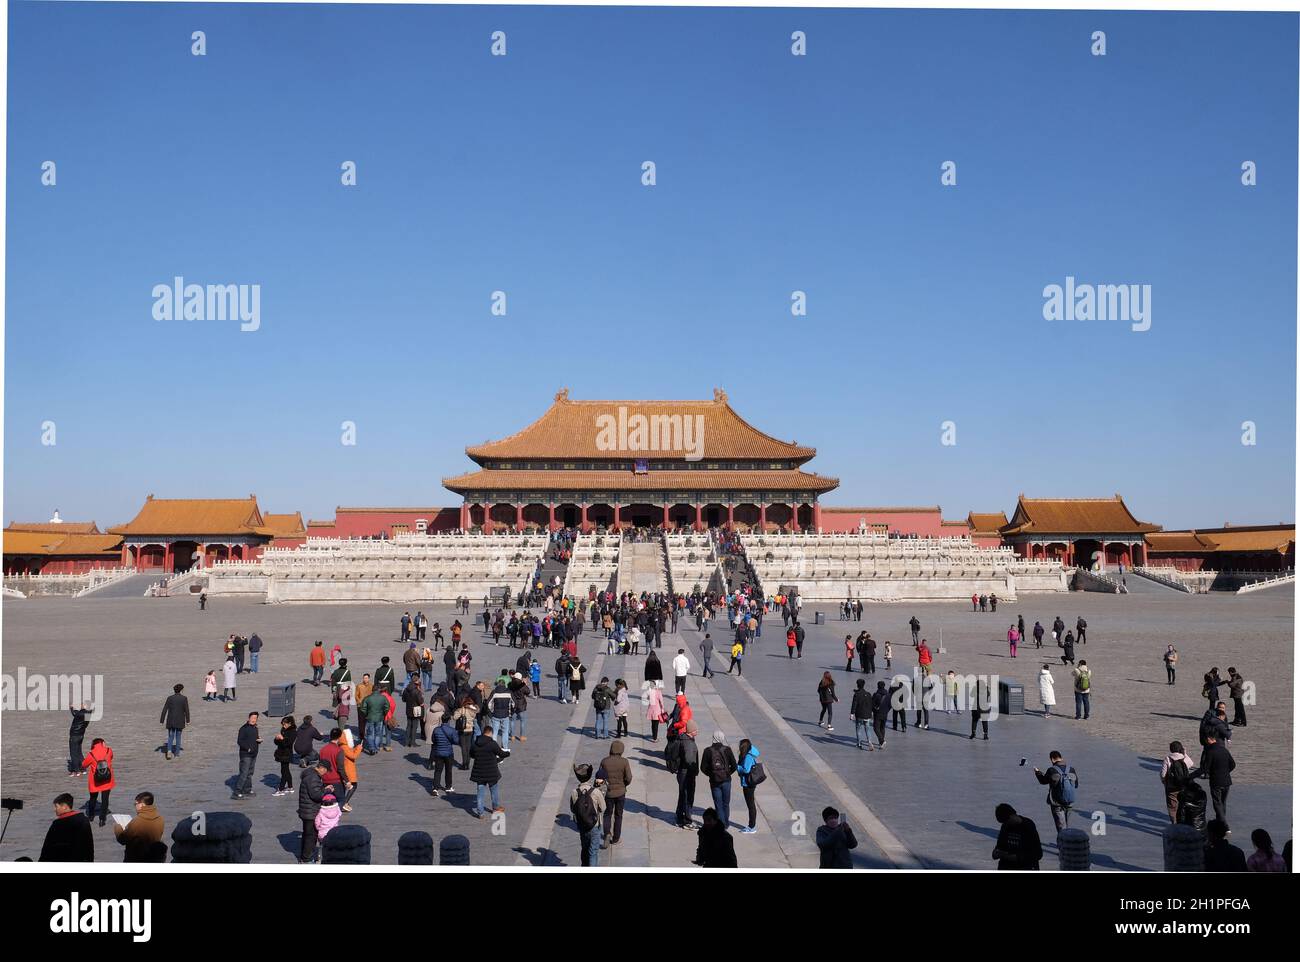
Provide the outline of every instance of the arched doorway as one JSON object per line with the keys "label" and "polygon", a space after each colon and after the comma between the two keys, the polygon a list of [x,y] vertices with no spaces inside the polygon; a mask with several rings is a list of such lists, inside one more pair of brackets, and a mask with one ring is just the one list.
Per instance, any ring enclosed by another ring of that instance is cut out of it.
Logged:
{"label": "arched doorway", "polygon": [[189,570],[197,563],[201,550],[199,544],[194,541],[176,541],[171,546],[172,572],[184,572]]}
{"label": "arched doorway", "polygon": [[[1098,540],[1090,539],[1084,539],[1073,542],[1073,559],[1075,565],[1090,570],[1103,566],[1104,560],[1101,555],[1101,544]],[[1062,551],[1062,560],[1065,545],[1048,545],[1048,557],[1058,557],[1054,550],[1059,547]]]}
{"label": "arched doorway", "polygon": [[486,510],[482,504],[472,504],[468,510],[468,522],[471,527],[482,527],[486,520]]}
{"label": "arched doorway", "polygon": [[813,524],[814,511],[810,504],[800,504],[797,508],[797,526],[801,529],[810,529]]}

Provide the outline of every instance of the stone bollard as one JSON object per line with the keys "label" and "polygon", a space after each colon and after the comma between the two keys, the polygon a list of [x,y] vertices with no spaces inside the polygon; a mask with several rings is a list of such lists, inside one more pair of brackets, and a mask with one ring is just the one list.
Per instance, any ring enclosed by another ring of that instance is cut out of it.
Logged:
{"label": "stone bollard", "polygon": [[467,837],[460,835],[450,835],[442,838],[439,849],[439,865],[470,865],[470,843]]}
{"label": "stone bollard", "polygon": [[409,831],[399,837],[397,865],[433,865],[433,838],[425,831]]}
{"label": "stone bollard", "polygon": [[367,865],[371,863],[371,835],[363,825],[340,825],[329,832],[321,842],[321,864],[354,864]]}
{"label": "stone bollard", "polygon": [[1090,871],[1090,836],[1085,830],[1067,828],[1058,833],[1057,840],[1059,867],[1060,871]]}
{"label": "stone bollard", "polygon": [[251,863],[251,821],[245,814],[234,812],[211,812],[192,815],[180,821],[170,834],[173,840],[171,851],[173,861],[180,863]]}
{"label": "stone bollard", "polygon": [[1185,824],[1174,824],[1166,827],[1163,832],[1164,870],[1170,872],[1203,872],[1205,868],[1204,837],[1194,826]]}

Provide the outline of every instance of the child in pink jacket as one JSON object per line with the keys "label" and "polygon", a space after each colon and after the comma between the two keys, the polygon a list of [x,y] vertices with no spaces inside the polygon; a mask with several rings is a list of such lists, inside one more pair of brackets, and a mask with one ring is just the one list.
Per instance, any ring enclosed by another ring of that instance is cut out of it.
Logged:
{"label": "child in pink jacket", "polygon": [[328,833],[340,823],[342,813],[336,797],[332,791],[327,791],[323,798],[314,822],[319,840],[323,840]]}

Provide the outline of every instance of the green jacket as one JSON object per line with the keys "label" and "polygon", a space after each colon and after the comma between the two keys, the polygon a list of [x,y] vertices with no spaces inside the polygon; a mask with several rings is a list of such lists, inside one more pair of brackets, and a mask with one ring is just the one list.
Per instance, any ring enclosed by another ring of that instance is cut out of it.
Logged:
{"label": "green jacket", "polygon": [[387,713],[389,706],[387,699],[377,690],[365,698],[361,705],[360,709],[365,716],[368,723],[381,723]]}

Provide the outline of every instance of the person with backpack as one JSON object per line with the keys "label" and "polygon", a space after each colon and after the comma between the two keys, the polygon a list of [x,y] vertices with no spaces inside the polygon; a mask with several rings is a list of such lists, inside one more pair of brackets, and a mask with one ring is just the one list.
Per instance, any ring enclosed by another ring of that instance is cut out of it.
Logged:
{"label": "person with backpack", "polygon": [[315,742],[327,740],[326,736],[316,729],[311,715],[305,715],[301,724],[297,729],[293,742],[293,751],[298,755],[300,767],[304,769],[319,756],[314,747]]}
{"label": "person with backpack", "polygon": [[756,787],[766,779],[765,769],[760,759],[760,750],[748,739],[742,739],[738,746],[737,772],[748,812],[747,826],[741,829],[741,834],[755,834],[757,814],[755,795]]}
{"label": "person with backpack", "polygon": [[1076,719],[1088,720],[1090,716],[1090,702],[1092,673],[1085,660],[1080,660],[1077,667],[1071,671],[1074,681],[1074,687]]}
{"label": "person with backpack", "polygon": [[995,817],[1000,826],[998,837],[991,857],[998,861],[998,870],[1038,870],[1043,853],[1040,839],[1035,822],[1027,817],[1019,815],[1013,807],[1005,802],[995,808]]}
{"label": "person with backpack", "polygon": [[593,738],[610,738],[609,718],[615,695],[610,687],[608,677],[603,677],[593,690],[592,696],[592,702],[595,714]]}
{"label": "person with backpack", "polygon": [[580,698],[581,691],[585,689],[585,674],[588,669],[578,656],[571,653],[569,667],[569,681],[570,693],[573,703],[577,704]]}
{"label": "person with backpack", "polygon": [[597,779],[592,785],[593,769],[589,763],[574,765],[573,770],[578,783],[570,797],[570,810],[579,832],[581,867],[597,867],[602,843],[600,828],[606,808],[604,783]]}
{"label": "person with backpack", "polygon": [[1169,750],[1162,762],[1160,773],[1160,779],[1165,792],[1167,810],[1171,824],[1178,824],[1178,814],[1183,791],[1190,781],[1190,771],[1182,743],[1174,740],[1169,746]]}
{"label": "person with backpack", "polygon": [[91,747],[82,762],[82,769],[88,770],[88,784],[89,800],[87,808],[87,818],[91,821],[95,820],[97,805],[102,795],[102,803],[99,807],[99,823],[101,827],[105,825],[109,810],[109,800],[111,791],[115,785],[114,758],[112,750],[102,738],[94,738]]}
{"label": "person with backpack", "polygon": [[805,630],[797,617],[793,617],[792,622],[795,634],[797,654],[797,658],[802,658],[802,651],[806,636]]}
{"label": "person with backpack", "polygon": [[827,732],[833,732],[833,705],[839,701],[835,691],[835,683],[830,672],[824,672],[823,677],[818,685],[817,691],[820,707],[820,711],[818,723],[819,727],[824,727]]}
{"label": "person with backpack", "polygon": [[507,755],[510,751],[511,718],[513,710],[513,698],[505,682],[498,677],[488,700],[488,710],[491,720],[491,730],[493,738]]}
{"label": "person with backpack", "polygon": [[625,748],[624,742],[615,740],[610,747],[610,753],[600,764],[596,777],[604,783],[606,804],[603,822],[602,848],[610,844],[618,844],[621,838],[622,825],[627,789],[633,779],[632,769],[629,762],[623,757]]}
{"label": "person with backpack", "polygon": [[1046,773],[1034,767],[1034,774],[1039,783],[1048,786],[1047,801],[1058,833],[1068,827],[1068,820],[1073,807],[1079,782],[1077,773],[1073,767],[1067,765],[1060,751],[1052,751],[1049,756],[1050,766]]}
{"label": "person with backpack", "polygon": [[707,775],[715,810],[724,828],[730,824],[731,780],[737,769],[735,756],[726,741],[725,734],[718,730],[713,733],[711,745],[704,750],[700,762],[701,771]]}

